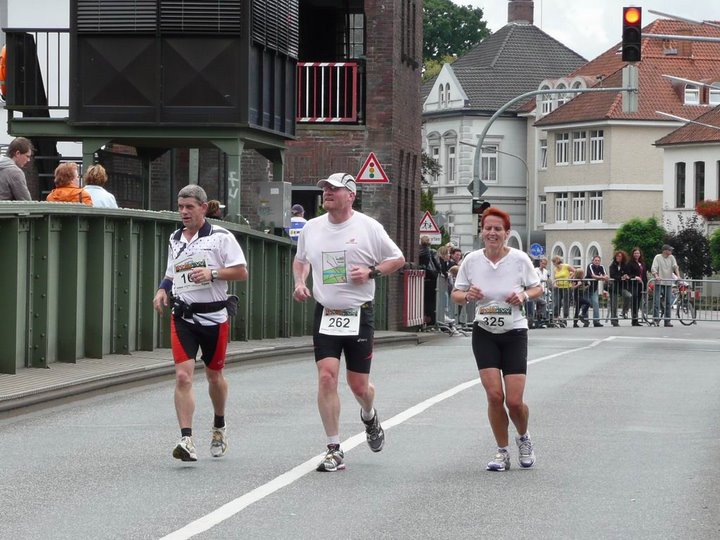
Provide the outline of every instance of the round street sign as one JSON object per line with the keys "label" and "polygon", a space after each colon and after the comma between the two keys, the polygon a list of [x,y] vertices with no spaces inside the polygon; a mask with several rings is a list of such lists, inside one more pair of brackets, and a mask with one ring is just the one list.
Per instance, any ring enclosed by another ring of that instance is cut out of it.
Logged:
{"label": "round street sign", "polygon": [[530,247],[530,252],[531,256],[536,257],[540,257],[544,255],[545,251],[542,245],[541,245],[537,243],[533,243]]}

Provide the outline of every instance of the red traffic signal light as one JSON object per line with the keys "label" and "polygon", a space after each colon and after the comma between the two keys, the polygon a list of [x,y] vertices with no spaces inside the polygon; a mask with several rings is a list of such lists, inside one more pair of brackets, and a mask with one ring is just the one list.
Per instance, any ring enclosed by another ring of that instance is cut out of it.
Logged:
{"label": "red traffic signal light", "polygon": [[623,14],[622,51],[622,60],[625,62],[637,62],[641,60],[642,18],[642,11],[640,7],[623,7]]}

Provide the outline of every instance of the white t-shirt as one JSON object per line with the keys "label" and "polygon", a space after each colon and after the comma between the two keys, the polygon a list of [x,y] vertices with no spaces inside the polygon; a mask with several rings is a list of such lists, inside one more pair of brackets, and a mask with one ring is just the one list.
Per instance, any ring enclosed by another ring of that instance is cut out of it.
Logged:
{"label": "white t-shirt", "polygon": [[[468,254],[462,262],[455,281],[455,288],[466,291],[472,285],[481,289],[485,297],[482,301],[476,302],[476,308],[488,305],[494,302],[503,302],[512,293],[520,292],[526,288],[540,285],[540,279],[528,255],[521,251],[511,247],[509,253],[495,264],[486,257],[483,248]],[[513,322],[513,329],[528,329],[528,324],[521,311],[519,306],[512,306]]]}
{"label": "white t-shirt", "polygon": [[355,211],[348,221],[335,225],[329,221],[327,214],[308,220],[299,237],[296,258],[299,262],[312,264],[313,294],[317,302],[326,307],[333,309],[343,309],[356,308],[375,298],[375,281],[371,279],[367,283],[357,284],[349,280],[350,268],[355,265],[364,266],[375,266],[386,260],[397,259],[403,256],[401,251],[388,235],[381,224],[375,220],[359,212]]}
{"label": "white t-shirt", "polygon": [[92,206],[95,207],[118,208],[118,206],[115,197],[101,186],[92,184],[84,186],[84,188],[90,195],[92,199]]}
{"label": "white t-shirt", "polygon": [[[212,225],[207,221],[189,242],[182,233],[182,229],[177,230],[171,235],[166,272],[167,277],[173,278],[173,295],[188,304],[199,302],[205,303],[210,302],[223,301],[227,299],[227,281],[219,279],[201,287],[178,292],[178,288],[183,287],[176,278],[176,265],[185,261],[193,261],[200,266],[216,269],[247,264],[244,254],[234,235],[226,229],[216,225]],[[194,318],[185,320],[203,325],[219,324],[227,320],[227,312],[224,308],[218,312],[195,314]]]}

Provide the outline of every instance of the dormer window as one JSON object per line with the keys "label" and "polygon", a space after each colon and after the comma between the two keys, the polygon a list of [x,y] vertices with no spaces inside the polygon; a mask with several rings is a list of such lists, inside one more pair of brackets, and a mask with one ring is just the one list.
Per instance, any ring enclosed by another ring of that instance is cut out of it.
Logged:
{"label": "dormer window", "polygon": [[442,107],[441,108],[445,106],[445,92],[444,88],[445,88],[443,84],[439,85],[438,93],[439,91],[438,97],[439,107]]}
{"label": "dormer window", "polygon": [[689,84],[685,86],[684,99],[684,105],[700,105],[700,88],[696,85]]}
{"label": "dormer window", "polygon": [[[567,94],[557,94],[557,106],[559,107],[563,105],[568,100],[567,98]],[[560,84],[557,86],[557,90],[562,90],[566,88],[566,84]]]}
{"label": "dormer window", "polygon": [[446,101],[448,106],[449,106],[451,101],[450,92],[450,87],[449,83],[446,83],[445,88]]}
{"label": "dormer window", "polygon": [[708,88],[708,105],[714,106],[720,104],[720,82],[714,82],[713,85]]}
{"label": "dormer window", "polygon": [[[541,114],[544,115],[549,114],[552,110],[552,97],[548,94],[541,94],[540,96],[541,110]],[[543,86],[540,90],[546,90],[550,88],[547,86]]]}

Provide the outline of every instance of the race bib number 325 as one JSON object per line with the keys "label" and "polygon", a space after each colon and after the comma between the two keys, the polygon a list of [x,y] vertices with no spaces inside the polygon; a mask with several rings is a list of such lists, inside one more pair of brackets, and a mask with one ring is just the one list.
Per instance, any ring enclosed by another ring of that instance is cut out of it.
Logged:
{"label": "race bib number 325", "polygon": [[359,334],[360,316],[360,308],[344,309],[334,309],[324,308],[320,325],[319,332],[326,335],[347,336],[355,336]]}
{"label": "race bib number 325", "polygon": [[500,303],[494,302],[486,305],[481,305],[477,307],[475,320],[480,327],[489,332],[497,334],[504,333],[513,329],[513,321],[512,306],[504,302]]}

